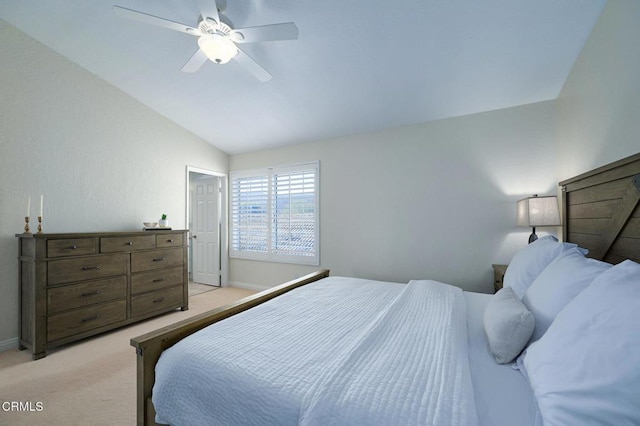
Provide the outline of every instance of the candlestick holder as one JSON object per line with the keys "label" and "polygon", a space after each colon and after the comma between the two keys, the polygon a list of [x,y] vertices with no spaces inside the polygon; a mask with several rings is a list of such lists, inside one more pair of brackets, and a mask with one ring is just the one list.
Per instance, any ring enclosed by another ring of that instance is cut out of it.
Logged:
{"label": "candlestick holder", "polygon": [[27,234],[31,234],[30,230],[29,223],[30,218],[27,216],[25,216],[25,220],[24,233]]}
{"label": "candlestick holder", "polygon": [[42,218],[42,216],[38,216],[38,234],[43,233]]}

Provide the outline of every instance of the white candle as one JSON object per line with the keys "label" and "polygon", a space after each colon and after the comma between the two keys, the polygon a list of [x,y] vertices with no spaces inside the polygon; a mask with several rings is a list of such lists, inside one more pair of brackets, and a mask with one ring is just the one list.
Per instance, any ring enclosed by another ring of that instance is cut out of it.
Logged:
{"label": "white candle", "polygon": [[41,195],[40,204],[40,217],[44,216],[43,215],[43,195]]}
{"label": "white candle", "polygon": [[28,198],[28,202],[27,209],[26,217],[30,217],[30,195]]}

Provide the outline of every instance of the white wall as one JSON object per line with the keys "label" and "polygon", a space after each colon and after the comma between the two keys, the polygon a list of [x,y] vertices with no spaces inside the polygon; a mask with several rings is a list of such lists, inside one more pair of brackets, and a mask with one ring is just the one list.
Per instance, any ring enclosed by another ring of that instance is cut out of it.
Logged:
{"label": "white wall", "polygon": [[636,0],[609,0],[602,14],[570,74],[557,101],[558,115],[558,151],[559,179],[563,180],[619,159],[640,152],[640,2]]}
{"label": "white wall", "polygon": [[[319,142],[247,154],[230,156],[230,170],[237,170],[320,159],[321,187],[321,266],[332,269],[332,274],[405,282],[411,279],[422,278],[441,280],[470,290],[490,291],[493,282],[491,264],[508,262],[516,249],[526,244],[530,230],[515,227],[515,201],[534,193],[545,194],[555,193],[557,182],[555,177],[554,102],[544,102],[531,105]],[[231,281],[262,285],[275,285],[315,268],[231,259]]]}
{"label": "white wall", "polygon": [[0,350],[3,342],[14,341],[18,333],[18,281],[17,240],[13,234],[22,232],[28,194],[32,197],[31,218],[36,221],[40,194],[45,195],[44,228],[46,232],[76,232],[140,230],[144,220],[157,220],[162,213],[167,213],[174,228],[185,228],[186,165],[223,172],[228,170],[228,156],[105,82],[70,62],[26,35],[0,20],[0,161]]}

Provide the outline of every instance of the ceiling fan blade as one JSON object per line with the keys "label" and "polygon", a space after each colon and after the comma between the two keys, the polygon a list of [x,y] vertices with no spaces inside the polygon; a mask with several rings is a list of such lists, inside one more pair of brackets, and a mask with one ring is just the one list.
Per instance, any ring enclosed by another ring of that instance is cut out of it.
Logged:
{"label": "ceiling fan blade", "polygon": [[202,15],[205,20],[208,18],[214,19],[218,24],[220,21],[216,0],[198,0],[199,7]]}
{"label": "ceiling fan blade", "polygon": [[158,26],[167,28],[193,35],[200,35],[200,31],[198,29],[176,22],[145,13],[114,5],[112,10],[119,16]]}
{"label": "ceiling fan blade", "polygon": [[298,38],[299,31],[296,25],[292,22],[236,29],[231,31],[231,36],[232,40],[238,43],[246,43],[267,41],[288,40],[294,40]]}
{"label": "ceiling fan blade", "polygon": [[238,53],[233,59],[241,65],[250,73],[261,82],[265,82],[269,81],[272,77],[272,75],[242,50],[238,48]]}
{"label": "ceiling fan blade", "polygon": [[187,61],[181,69],[181,71],[191,73],[198,71],[202,66],[208,59],[203,50],[199,48],[194,55]]}

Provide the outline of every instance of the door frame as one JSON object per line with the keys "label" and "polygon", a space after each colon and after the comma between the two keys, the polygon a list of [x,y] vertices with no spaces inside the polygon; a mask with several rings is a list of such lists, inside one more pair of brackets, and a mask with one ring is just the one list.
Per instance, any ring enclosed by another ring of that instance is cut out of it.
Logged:
{"label": "door frame", "polygon": [[[192,166],[186,166],[186,181],[185,190],[186,196],[185,223],[188,227],[190,218],[191,198],[190,189],[191,173],[213,176],[220,178],[221,184],[220,211],[220,222],[221,226],[220,233],[221,248],[220,253],[221,283],[222,287],[227,286],[229,277],[228,273],[229,269],[228,240],[228,175],[225,173],[204,169]],[[189,229],[189,247],[191,247],[191,235]],[[191,266],[191,258],[187,264]]]}

